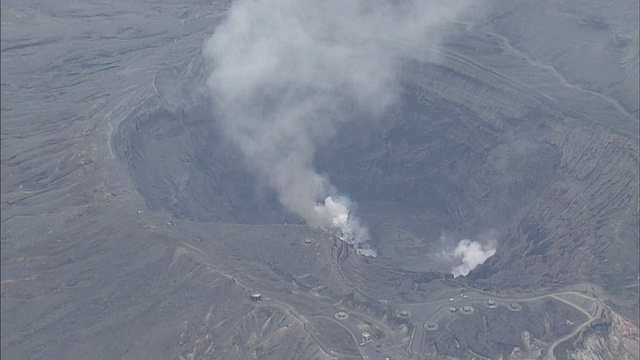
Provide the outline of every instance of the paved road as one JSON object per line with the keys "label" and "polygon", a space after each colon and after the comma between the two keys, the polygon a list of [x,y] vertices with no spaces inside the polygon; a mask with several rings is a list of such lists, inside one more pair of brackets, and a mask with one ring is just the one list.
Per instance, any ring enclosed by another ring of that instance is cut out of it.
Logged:
{"label": "paved road", "polygon": [[[410,349],[415,354],[422,354],[427,322],[432,319],[436,315],[452,305],[458,308],[465,305],[478,306],[479,302],[484,307],[484,302],[491,299],[501,303],[508,302],[530,302],[550,298],[563,303],[576,309],[585,315],[587,320],[582,324],[578,326],[570,333],[554,342],[549,348],[549,355],[553,356],[553,351],[557,345],[571,338],[577,334],[596,319],[600,317],[604,305],[596,299],[574,291],[568,291],[549,294],[532,296],[523,298],[509,298],[493,296],[472,292],[465,293],[465,297],[454,297],[452,301],[445,299],[441,299],[426,303],[416,304],[403,304],[405,308],[409,308],[416,314],[422,314],[418,321],[422,323],[421,326],[417,326],[413,335],[412,334]],[[595,315],[578,305],[560,296],[571,295],[584,298],[597,304],[597,309]],[[432,310],[434,305],[437,305],[436,311]],[[420,311],[421,306],[426,310]],[[555,360],[553,357],[549,360]]]}

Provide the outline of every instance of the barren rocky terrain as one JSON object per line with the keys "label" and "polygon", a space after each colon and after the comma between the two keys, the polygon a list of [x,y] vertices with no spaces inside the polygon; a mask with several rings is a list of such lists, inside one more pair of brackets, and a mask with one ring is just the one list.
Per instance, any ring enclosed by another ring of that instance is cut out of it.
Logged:
{"label": "barren rocky terrain", "polygon": [[[219,134],[208,101],[202,45],[226,16],[229,3],[151,1],[99,3],[68,1],[57,5],[33,1],[2,1],[1,188],[1,355],[3,359],[322,359],[326,358],[463,359],[638,359],[639,273],[638,2],[619,0],[606,5],[600,1],[544,3],[494,0],[469,23],[458,23],[438,48],[386,39],[387,46],[407,48],[400,76],[401,102],[380,120],[351,122],[318,150],[314,165],[342,191],[351,196],[379,254],[375,258],[359,256],[352,247],[286,211],[245,165],[237,149]],[[458,240],[486,236],[496,239],[496,253],[467,276],[454,278],[438,253]],[[249,299],[256,292],[262,294],[260,302]]]}

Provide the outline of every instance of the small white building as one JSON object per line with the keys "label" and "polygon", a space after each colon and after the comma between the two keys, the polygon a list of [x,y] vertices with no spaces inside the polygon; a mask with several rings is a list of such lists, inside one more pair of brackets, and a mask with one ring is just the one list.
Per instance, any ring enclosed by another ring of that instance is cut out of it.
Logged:
{"label": "small white building", "polygon": [[368,342],[372,340],[372,337],[370,333],[368,332],[363,332],[362,335],[363,342]]}

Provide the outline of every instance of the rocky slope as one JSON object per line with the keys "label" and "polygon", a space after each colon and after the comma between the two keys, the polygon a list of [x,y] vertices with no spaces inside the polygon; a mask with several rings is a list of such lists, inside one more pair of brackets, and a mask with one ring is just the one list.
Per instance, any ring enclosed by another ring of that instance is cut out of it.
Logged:
{"label": "rocky slope", "polygon": [[[631,78],[601,86],[595,70],[578,77],[571,66],[588,42],[559,57],[555,51],[540,53],[534,25],[516,22],[537,8],[511,11],[508,4],[496,5],[495,14],[471,27],[464,24],[437,50],[410,44],[401,78],[402,103],[382,119],[351,124],[317,153],[316,166],[358,203],[358,212],[370,227],[379,258],[358,257],[352,249],[319,230],[309,228],[279,206],[270,192],[243,166],[237,151],[220,137],[207,108],[200,46],[224,15],[224,6],[138,2],[109,6],[70,1],[63,6],[3,0],[2,19],[1,288],[2,357],[43,359],[60,358],[330,358],[392,355],[401,358],[420,358],[433,349],[439,357],[541,357],[549,347],[556,358],[638,358],[638,140],[631,131],[637,126],[637,88]],[[438,240],[442,231],[453,235],[449,242],[489,232],[497,241],[497,253],[464,279],[454,279],[437,256],[447,244]],[[609,12],[604,18],[568,17],[601,41],[608,35],[616,57],[603,60],[624,74],[637,72],[637,36]],[[423,333],[426,318],[450,307],[448,298],[477,289],[480,308],[488,295],[501,299],[542,298],[515,314],[502,303],[498,313],[479,308],[470,318],[442,317],[439,332]],[[580,283],[588,284],[572,290],[590,296],[585,302],[599,309],[592,314],[577,300],[549,294]],[[374,335],[375,342],[357,346],[365,329]],[[249,295],[256,290],[265,293],[264,302],[250,302]],[[341,322],[333,315],[347,310],[353,323]],[[411,307],[414,314],[400,319],[398,310]],[[503,329],[510,329],[507,343],[499,342]],[[554,12],[567,18],[573,9]],[[543,314],[557,308],[553,320]]]}

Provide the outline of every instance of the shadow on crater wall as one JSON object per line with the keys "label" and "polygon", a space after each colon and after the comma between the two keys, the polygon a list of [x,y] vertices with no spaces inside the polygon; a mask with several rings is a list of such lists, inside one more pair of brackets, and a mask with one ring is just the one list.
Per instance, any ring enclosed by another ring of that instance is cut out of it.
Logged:
{"label": "shadow on crater wall", "polygon": [[[437,215],[442,228],[465,228],[462,222],[471,219],[468,196],[478,192],[478,182],[502,184],[502,192],[485,194],[481,222],[488,222],[487,218],[511,213],[522,204],[536,197],[550,181],[559,157],[557,148],[530,141],[525,145],[513,144],[509,126],[496,126],[495,119],[483,119],[466,105],[455,102],[457,94],[428,100],[422,88],[407,82],[402,90],[401,104],[390,111],[385,120],[369,124],[359,121],[346,126],[337,136],[318,150],[316,164],[318,171],[327,175],[338,188],[357,202],[363,217],[374,219],[380,214],[380,204],[398,208],[401,213],[411,215],[427,213]],[[121,123],[115,143],[121,157],[127,162],[138,189],[151,209],[170,211],[174,216],[202,221],[215,221],[257,224],[280,223],[300,223],[300,219],[286,211],[278,202],[273,192],[264,186],[245,165],[239,152],[219,134],[209,110],[206,92],[203,85],[193,86],[206,77],[202,71],[191,72],[197,63],[180,69],[168,68],[157,73],[154,84],[157,91],[129,115],[128,119]],[[445,67],[425,63],[423,77],[436,76],[453,79],[464,85],[483,86],[463,75]],[[511,119],[515,128],[526,119]],[[464,87],[457,90],[464,94],[472,90]],[[488,96],[503,96],[499,90]]]}
{"label": "shadow on crater wall", "polygon": [[[437,244],[439,230],[472,237],[491,229],[499,242],[496,254],[467,277],[468,283],[487,290],[545,288],[580,282],[609,283],[611,278],[619,278],[614,293],[624,290],[624,284],[635,280],[637,243],[600,241],[613,231],[619,237],[637,239],[637,187],[637,144],[631,138],[601,128],[507,79],[478,70],[460,59],[447,59],[440,65],[417,59],[408,59],[401,75],[401,104],[390,110],[385,119],[376,122],[354,121],[316,151],[316,168],[340,190],[358,203],[357,213],[370,228],[380,258],[397,259],[386,264],[408,271],[442,271],[446,270],[423,255],[442,250],[442,244]],[[162,70],[156,75],[155,90],[121,122],[112,142],[120,158],[127,163],[138,190],[151,209],[169,211],[175,216],[194,220],[251,224],[302,224],[300,219],[284,210],[271,191],[247,169],[237,149],[221,137],[207,107],[206,76],[199,61],[192,61],[179,68]],[[606,258],[618,258],[617,267],[603,263]]]}

